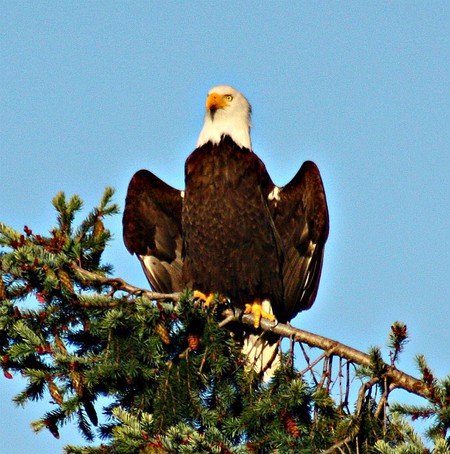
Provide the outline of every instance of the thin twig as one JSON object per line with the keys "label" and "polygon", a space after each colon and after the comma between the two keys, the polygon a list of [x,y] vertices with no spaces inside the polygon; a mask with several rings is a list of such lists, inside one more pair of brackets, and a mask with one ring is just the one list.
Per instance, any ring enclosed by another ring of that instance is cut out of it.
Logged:
{"label": "thin twig", "polygon": [[341,448],[347,445],[352,441],[352,437],[350,436],[348,436],[348,437],[341,441],[340,441],[328,449],[324,451],[321,451],[320,454],[330,454],[334,453],[338,450],[341,452],[343,452]]}
{"label": "thin twig", "polygon": [[229,315],[217,325],[220,327],[223,327],[232,321],[236,320],[234,319],[236,318],[232,315]]}
{"label": "thin twig", "polygon": [[[299,344],[303,354],[306,362],[308,366],[304,371],[300,372],[300,375],[303,375],[305,373],[310,369],[311,375],[316,386],[318,385],[318,381],[315,375],[313,368],[318,362],[324,358],[325,354],[323,354],[311,364],[310,362],[310,358],[305,349],[301,341],[297,343]],[[294,341],[295,336],[291,336],[291,341]]]}
{"label": "thin twig", "polygon": [[308,366],[299,373],[300,375],[304,375],[306,372],[310,371],[312,375],[314,381],[317,386],[318,384],[318,382],[315,376],[313,368],[316,365],[326,357],[326,355],[327,354],[323,353],[315,360],[311,363],[308,362]]}
{"label": "thin twig", "polygon": [[325,358],[323,362],[323,367],[321,379],[318,385],[317,386],[318,389],[322,389],[324,385],[328,372],[329,360],[330,358],[325,355]]}
{"label": "thin twig", "polygon": [[348,412],[349,411],[348,406],[349,402],[350,384],[350,364],[352,364],[348,361],[347,360],[346,367],[346,388],[344,401],[342,405],[342,408],[346,408]]}

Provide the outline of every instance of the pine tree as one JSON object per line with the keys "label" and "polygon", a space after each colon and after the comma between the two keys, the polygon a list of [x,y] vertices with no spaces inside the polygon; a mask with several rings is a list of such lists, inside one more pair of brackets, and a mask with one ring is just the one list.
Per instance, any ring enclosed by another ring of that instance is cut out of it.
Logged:
{"label": "pine tree", "polygon": [[[74,227],[75,214],[82,209],[82,201],[76,195],[68,200],[62,192],[52,200],[57,213],[56,225],[47,236],[36,234],[26,225],[22,233],[0,223],[1,264],[0,295],[0,364],[7,380],[19,372],[27,381],[27,386],[14,400],[22,405],[29,401],[51,398],[54,408],[32,424],[35,431],[47,429],[58,439],[60,426],[74,420],[87,441],[98,434],[104,442],[96,447],[66,446],[66,453],[266,453],[369,452],[392,453],[427,452],[423,443],[404,418],[434,418],[429,433],[435,444],[435,453],[449,452],[450,404],[450,378],[437,380],[421,356],[417,359],[422,378],[417,379],[398,370],[395,365],[408,339],[407,327],[398,321],[392,325],[389,337],[390,362],[383,361],[379,347],[365,354],[332,340],[283,325],[273,326],[263,320],[262,329],[269,329],[291,339],[291,351],[284,354],[282,365],[271,382],[264,385],[249,367],[229,329],[233,323],[253,324],[253,316],[239,314],[219,298],[211,308],[204,308],[188,289],[180,294],[163,295],[139,288],[111,275],[111,266],[102,263],[102,254],[112,235],[104,225],[105,217],[118,214],[118,207],[112,203],[113,189],[107,188],[98,207],[92,210],[78,227]],[[424,397],[428,405],[421,407],[388,404],[390,390],[399,387]],[[295,344],[304,356],[305,369],[295,369],[292,352]],[[312,361],[304,345],[314,347],[322,353]],[[102,409],[97,401],[100,396],[108,396],[110,404]],[[99,413],[106,414],[106,420],[99,423]]]}

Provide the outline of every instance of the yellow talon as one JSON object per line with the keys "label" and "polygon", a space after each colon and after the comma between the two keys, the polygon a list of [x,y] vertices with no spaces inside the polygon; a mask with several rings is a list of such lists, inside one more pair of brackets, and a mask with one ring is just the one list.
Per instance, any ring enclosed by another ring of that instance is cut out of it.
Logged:
{"label": "yellow talon", "polygon": [[262,308],[262,305],[259,299],[257,299],[252,303],[254,304],[246,304],[245,307],[244,314],[250,314],[250,313],[254,314],[254,327],[257,328],[260,326],[260,321],[261,317],[272,321],[276,320],[274,315],[269,313]]}
{"label": "yellow talon", "polygon": [[193,295],[194,298],[198,298],[203,300],[204,301],[205,301],[207,297],[206,296],[203,292],[196,290],[194,290]]}
{"label": "yellow talon", "polygon": [[210,293],[207,297],[203,292],[196,290],[193,293],[194,298],[196,298],[200,299],[204,301],[204,306],[207,308],[209,308],[215,297],[213,293]]}

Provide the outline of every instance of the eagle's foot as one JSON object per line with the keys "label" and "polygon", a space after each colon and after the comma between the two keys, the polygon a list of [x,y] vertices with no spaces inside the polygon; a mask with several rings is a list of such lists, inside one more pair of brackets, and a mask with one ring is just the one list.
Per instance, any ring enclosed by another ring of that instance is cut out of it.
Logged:
{"label": "eagle's foot", "polygon": [[263,309],[260,299],[256,299],[252,304],[246,304],[245,307],[244,314],[254,314],[254,327],[259,329],[261,317],[274,322],[275,316],[268,312]]}
{"label": "eagle's foot", "polygon": [[204,301],[204,307],[209,308],[215,298],[215,294],[214,293],[210,293],[208,296],[202,292],[197,290],[196,289],[193,293],[194,298]]}

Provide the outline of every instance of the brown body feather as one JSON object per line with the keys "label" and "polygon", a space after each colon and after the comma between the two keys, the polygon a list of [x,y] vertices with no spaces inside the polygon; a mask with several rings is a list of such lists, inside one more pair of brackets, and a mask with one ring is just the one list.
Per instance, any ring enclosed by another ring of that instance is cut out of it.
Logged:
{"label": "brown body feather", "polygon": [[283,300],[282,259],[281,241],[277,234],[266,198],[269,182],[258,158],[248,149],[238,147],[227,135],[218,145],[206,144],[193,152],[186,162],[186,187],[183,208],[183,280],[187,285],[205,292],[218,292],[227,297],[237,306],[242,307],[256,298],[269,299],[273,306],[280,306]]}

